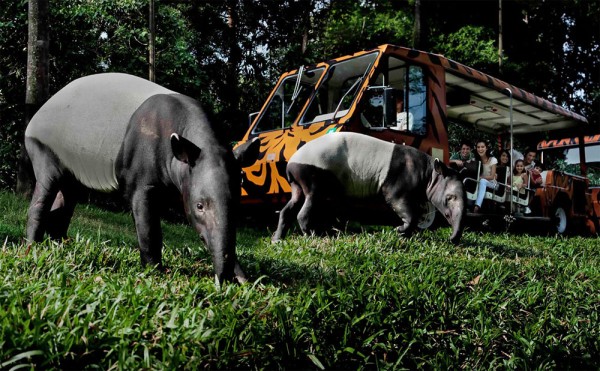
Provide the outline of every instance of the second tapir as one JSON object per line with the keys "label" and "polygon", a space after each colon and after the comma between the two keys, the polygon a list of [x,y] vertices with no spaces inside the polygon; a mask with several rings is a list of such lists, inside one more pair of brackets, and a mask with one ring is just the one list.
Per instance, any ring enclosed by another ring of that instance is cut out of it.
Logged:
{"label": "second tapir", "polygon": [[415,228],[418,221],[420,205],[428,200],[444,215],[453,229],[450,240],[458,244],[462,234],[466,200],[462,183],[455,172],[436,159],[412,147],[395,144],[357,133],[343,132],[328,134],[309,142],[302,147],[291,157],[286,170],[292,192],[290,202],[281,210],[278,227],[273,237],[274,242],[283,238],[297,214],[300,227],[305,234],[318,228],[319,221],[331,206],[332,201],[339,204],[341,198],[368,198],[381,195],[400,218],[402,224],[397,228],[401,232],[410,232]]}
{"label": "second tapir", "polygon": [[162,266],[162,233],[159,213],[168,191],[179,191],[188,220],[203,237],[211,255],[218,280],[246,280],[236,257],[236,215],[240,194],[240,168],[254,162],[258,152],[258,142],[252,142],[233,153],[209,122],[197,101],[140,78],[124,74],[110,73],[83,77],[72,82],[55,94],[32,118],[25,133],[25,145],[32,162],[36,178],[36,184],[29,210],[27,229],[27,238],[31,241],[42,241],[46,232],[53,238],[65,237],[76,202],[76,190],[79,183],[96,190],[121,192],[130,203],[134,218],[143,264]]}

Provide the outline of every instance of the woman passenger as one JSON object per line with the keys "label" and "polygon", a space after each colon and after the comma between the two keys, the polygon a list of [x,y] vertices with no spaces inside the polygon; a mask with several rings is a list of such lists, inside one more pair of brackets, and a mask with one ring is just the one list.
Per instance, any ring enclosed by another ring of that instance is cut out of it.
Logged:
{"label": "woman passenger", "polygon": [[480,140],[476,142],[476,150],[475,159],[482,163],[482,172],[479,181],[479,188],[473,211],[475,213],[479,213],[485,194],[487,188],[494,190],[497,186],[496,175],[496,168],[498,161],[495,157],[491,155],[489,147],[484,140]]}
{"label": "woman passenger", "polygon": [[497,166],[499,167],[503,166],[508,167],[510,166],[511,157],[508,151],[508,150],[505,149],[501,151],[499,158],[499,162]]}

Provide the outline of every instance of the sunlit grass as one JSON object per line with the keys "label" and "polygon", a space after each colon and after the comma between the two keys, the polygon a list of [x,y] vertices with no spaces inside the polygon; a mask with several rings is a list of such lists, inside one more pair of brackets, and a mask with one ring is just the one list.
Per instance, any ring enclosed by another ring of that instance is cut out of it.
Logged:
{"label": "sunlit grass", "polygon": [[29,252],[23,242],[27,203],[7,193],[0,193],[0,203],[4,212],[0,220],[0,369],[29,365],[38,368],[164,369],[189,368],[335,368],[342,369],[381,368],[489,369],[494,368],[595,368],[600,352],[600,245],[596,238],[564,238],[467,232],[459,247],[448,243],[449,230],[444,228],[405,238],[384,227],[326,237],[306,237],[293,233],[281,243],[271,245],[269,230],[241,228],[238,233],[238,254],[251,284],[215,286],[210,258],[197,235],[188,226],[164,223],[166,274],[142,269],[130,214],[108,212],[89,206],[78,206],[69,234],[71,238],[63,243],[46,242],[32,246]]}

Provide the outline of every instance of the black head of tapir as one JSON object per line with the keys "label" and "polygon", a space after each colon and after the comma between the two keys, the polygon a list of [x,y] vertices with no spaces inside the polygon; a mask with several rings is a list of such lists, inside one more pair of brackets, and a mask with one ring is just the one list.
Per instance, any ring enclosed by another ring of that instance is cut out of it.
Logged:
{"label": "black head of tapir", "polygon": [[464,217],[466,213],[466,197],[463,188],[463,184],[458,172],[448,167],[436,158],[433,161],[433,166],[432,177],[426,188],[427,197],[430,201],[444,216],[452,228],[452,233],[449,239],[455,244],[459,242],[464,228]]}
{"label": "black head of tapir", "polygon": [[171,147],[175,158],[179,162],[181,185],[181,192],[185,213],[189,222],[203,238],[212,256],[216,276],[219,281],[233,281],[244,282],[246,278],[238,262],[236,254],[236,222],[240,200],[241,168],[251,165],[257,158],[261,142],[256,138],[235,149],[233,153],[224,148],[217,150],[204,151],[193,143],[174,132],[171,136]]}

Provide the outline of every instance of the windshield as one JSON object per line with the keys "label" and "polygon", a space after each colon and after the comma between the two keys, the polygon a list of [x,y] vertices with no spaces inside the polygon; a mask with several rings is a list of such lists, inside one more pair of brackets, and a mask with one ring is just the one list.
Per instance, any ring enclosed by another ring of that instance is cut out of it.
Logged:
{"label": "windshield", "polygon": [[263,113],[260,117],[253,131],[255,133],[290,127],[296,120],[301,110],[304,106],[314,90],[315,86],[324,72],[324,68],[321,67],[302,71],[300,80],[298,80],[299,74],[290,75],[284,79],[275,92]]}
{"label": "windshield", "polygon": [[330,68],[324,82],[320,85],[317,91],[301,121],[302,124],[308,124],[333,119],[334,113],[337,118],[344,116],[352,105],[360,88],[362,78],[365,73],[373,64],[379,54],[379,52],[368,54],[334,64]]}

